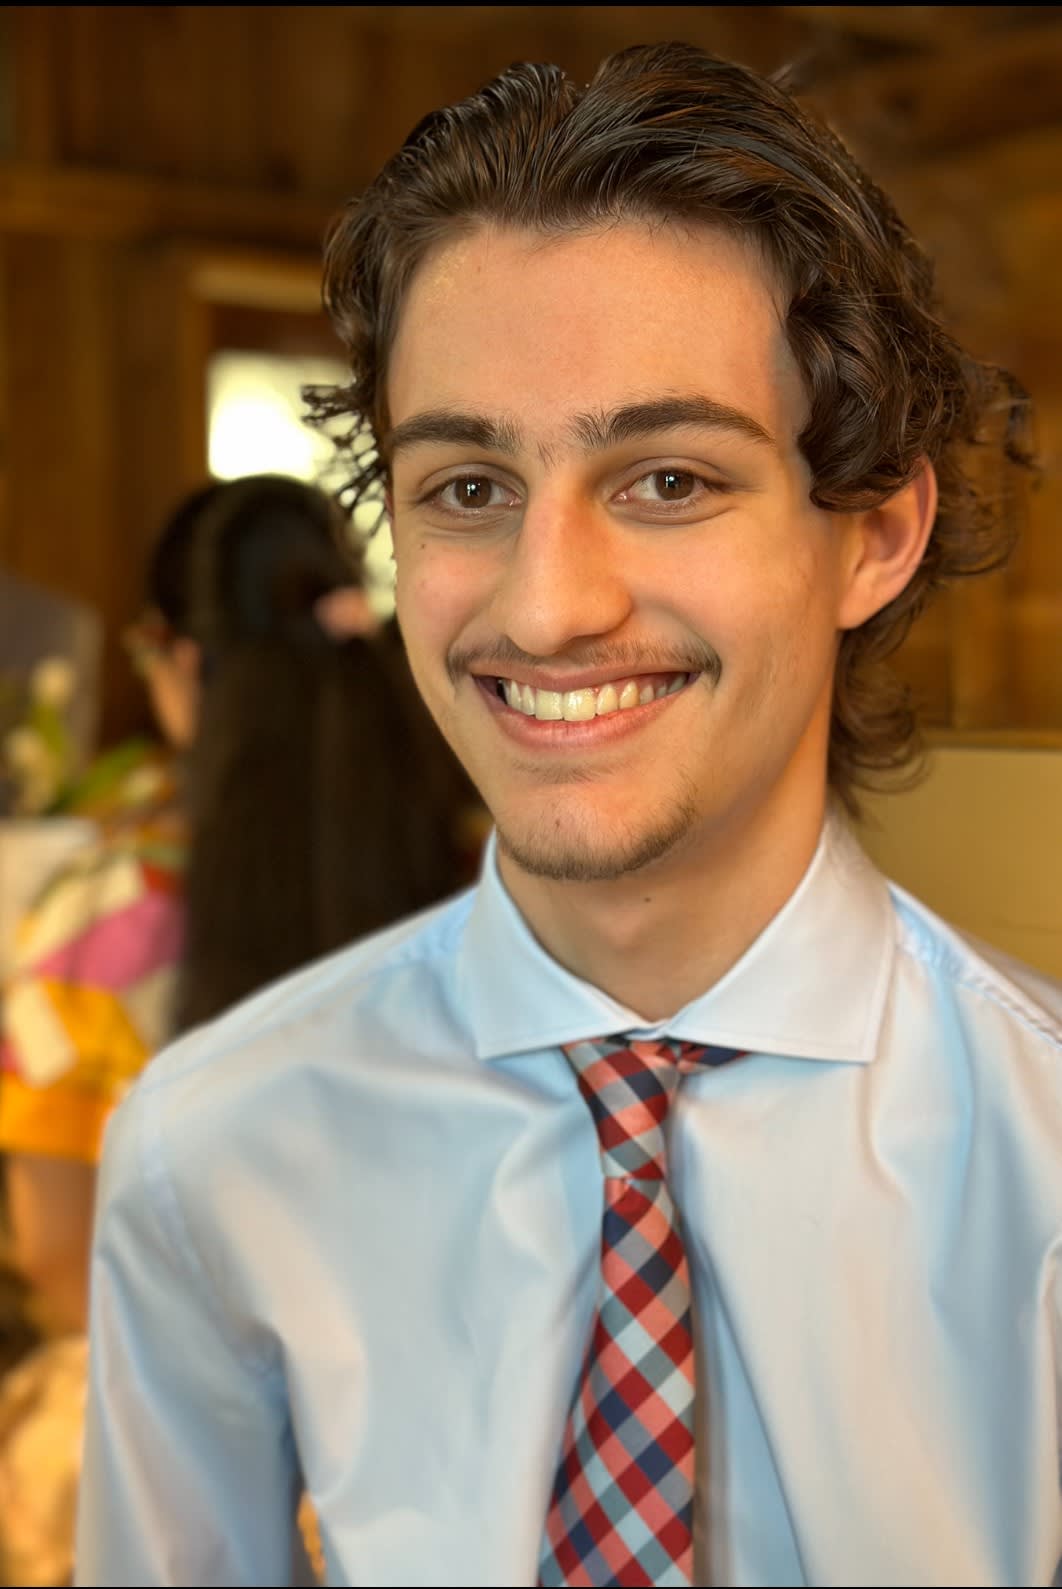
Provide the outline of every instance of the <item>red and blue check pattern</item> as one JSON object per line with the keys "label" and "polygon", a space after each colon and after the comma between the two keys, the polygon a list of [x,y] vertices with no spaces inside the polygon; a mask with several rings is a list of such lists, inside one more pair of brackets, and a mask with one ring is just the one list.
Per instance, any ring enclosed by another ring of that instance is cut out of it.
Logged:
{"label": "red and blue check pattern", "polygon": [[575,1043],[565,1048],[597,1127],[606,1184],[601,1253],[602,1291],[591,1339],[568,1421],[548,1518],[539,1574],[540,1585],[684,1586],[693,1583],[694,1367],[689,1275],[676,1212],[667,1186],[665,1120],[682,1074],[700,1065],[717,1065],[738,1057],[738,1051],[670,1041],[625,1041],[621,1038]]}

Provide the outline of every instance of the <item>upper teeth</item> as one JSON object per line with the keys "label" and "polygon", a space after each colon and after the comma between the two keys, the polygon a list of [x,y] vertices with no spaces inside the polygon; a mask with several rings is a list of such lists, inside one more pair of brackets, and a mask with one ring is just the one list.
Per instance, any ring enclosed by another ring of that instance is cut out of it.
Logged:
{"label": "upper teeth", "polygon": [[681,689],[688,682],[689,674],[677,674],[669,683],[654,685],[633,680],[610,682],[598,687],[586,687],[562,692],[536,688],[511,680],[502,680],[506,701],[511,708],[542,720],[586,721],[595,717],[649,703]]}

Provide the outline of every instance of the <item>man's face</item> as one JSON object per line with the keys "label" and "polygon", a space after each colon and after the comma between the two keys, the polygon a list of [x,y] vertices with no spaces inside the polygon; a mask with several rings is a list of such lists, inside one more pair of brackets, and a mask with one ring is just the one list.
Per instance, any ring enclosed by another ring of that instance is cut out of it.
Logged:
{"label": "man's face", "polygon": [[807,402],[780,324],[776,283],[754,249],[720,231],[631,224],[558,239],[485,227],[429,255],[412,281],[393,350],[388,385],[398,615],[417,682],[441,729],[492,810],[504,856],[533,874],[564,879],[609,879],[653,863],[690,865],[798,800],[822,802],[836,636],[852,558],[850,521],[811,506],[808,469],[795,448]]}

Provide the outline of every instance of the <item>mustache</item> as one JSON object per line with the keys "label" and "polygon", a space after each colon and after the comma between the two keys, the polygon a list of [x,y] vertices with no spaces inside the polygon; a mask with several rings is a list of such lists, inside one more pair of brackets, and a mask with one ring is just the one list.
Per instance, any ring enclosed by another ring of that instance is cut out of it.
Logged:
{"label": "mustache", "polygon": [[704,673],[715,683],[721,676],[722,664],[718,653],[706,642],[684,644],[680,647],[665,645],[588,643],[567,649],[548,658],[524,651],[505,637],[499,637],[488,644],[452,647],[446,656],[446,671],[452,685],[456,686],[464,676],[474,671],[508,678],[515,665],[530,668],[562,660],[573,668],[601,668],[617,677],[644,672]]}

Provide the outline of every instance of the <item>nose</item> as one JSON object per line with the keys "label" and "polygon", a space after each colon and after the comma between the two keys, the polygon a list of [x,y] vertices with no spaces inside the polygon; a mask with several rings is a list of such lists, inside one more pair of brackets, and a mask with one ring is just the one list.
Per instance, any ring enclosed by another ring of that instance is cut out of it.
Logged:
{"label": "nose", "polygon": [[623,625],[633,606],[619,529],[610,523],[604,511],[586,502],[564,501],[554,498],[527,505],[519,529],[510,542],[491,604],[490,619],[497,629],[527,654],[545,658],[558,655],[578,641],[608,635]]}

